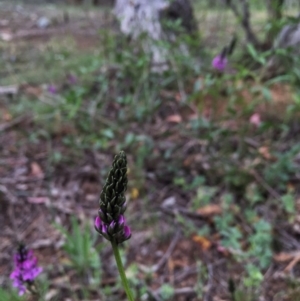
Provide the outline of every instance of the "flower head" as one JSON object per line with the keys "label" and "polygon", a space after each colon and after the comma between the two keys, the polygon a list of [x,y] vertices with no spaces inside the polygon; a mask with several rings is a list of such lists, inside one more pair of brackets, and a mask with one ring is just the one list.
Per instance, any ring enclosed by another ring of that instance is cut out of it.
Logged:
{"label": "flower head", "polygon": [[214,58],[212,62],[212,67],[217,70],[223,72],[226,67],[228,63],[228,61],[226,57],[225,56],[225,55],[220,54],[215,57]]}
{"label": "flower head", "polygon": [[68,83],[71,85],[75,85],[78,81],[77,77],[75,75],[71,74],[69,74],[67,78]]}
{"label": "flower head", "polygon": [[19,295],[23,295],[25,293],[27,284],[31,285],[36,277],[42,272],[42,268],[37,266],[37,258],[33,254],[31,250],[28,251],[26,247],[22,244],[18,247],[18,252],[14,256],[14,261],[15,267],[13,271],[10,275],[10,277],[13,281],[13,286],[19,289]]}
{"label": "flower head", "polygon": [[127,225],[123,214],[126,209],[126,203],[125,192],[127,188],[127,162],[125,153],[122,151],[117,155],[115,157],[112,166],[100,196],[98,216],[96,218],[94,223],[96,231],[98,232],[109,241],[113,241],[117,243],[121,243],[131,237],[131,233],[130,229]]}
{"label": "flower head", "polygon": [[261,125],[261,117],[259,113],[255,113],[250,117],[249,121],[250,123],[257,127]]}
{"label": "flower head", "polygon": [[47,89],[48,93],[52,94],[53,95],[57,94],[58,90],[57,92],[57,87],[55,85],[51,84],[49,85],[48,85]]}

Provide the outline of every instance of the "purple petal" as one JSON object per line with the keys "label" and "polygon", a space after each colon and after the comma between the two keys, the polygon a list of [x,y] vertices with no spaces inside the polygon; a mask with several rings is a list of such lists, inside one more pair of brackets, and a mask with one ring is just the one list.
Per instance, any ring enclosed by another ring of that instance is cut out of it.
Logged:
{"label": "purple petal", "polygon": [[99,230],[100,229],[102,224],[101,220],[99,216],[97,216],[94,223],[95,227],[95,228]]}
{"label": "purple petal", "polygon": [[18,287],[19,289],[19,296],[25,295],[24,294],[26,291],[26,287],[23,285],[22,285]]}
{"label": "purple petal", "polygon": [[121,226],[124,224],[125,224],[125,219],[123,215],[120,215],[118,221],[118,225]]}
{"label": "purple petal", "polygon": [[130,226],[125,226],[124,229],[124,233],[125,239],[129,239],[131,235],[131,231],[129,227]]}
{"label": "purple petal", "polygon": [[102,224],[101,231],[101,233],[107,234],[107,226],[104,224]]}
{"label": "purple petal", "polygon": [[212,64],[212,66],[213,68],[218,70],[223,72],[226,67],[228,62],[226,58],[221,56],[222,55],[218,55],[213,59]]}
{"label": "purple petal", "polygon": [[56,94],[57,92],[57,87],[54,85],[49,85],[47,89],[50,94]]}
{"label": "purple petal", "polygon": [[37,267],[35,268],[34,268],[30,270],[24,272],[23,275],[23,280],[26,281],[32,281],[42,272],[42,268],[41,267]]}
{"label": "purple petal", "polygon": [[73,85],[77,83],[77,81],[78,81],[76,76],[72,74],[71,73],[68,77],[68,82]]}
{"label": "purple petal", "polygon": [[19,279],[20,278],[21,272],[17,267],[10,275],[10,279],[14,280],[15,279]]}

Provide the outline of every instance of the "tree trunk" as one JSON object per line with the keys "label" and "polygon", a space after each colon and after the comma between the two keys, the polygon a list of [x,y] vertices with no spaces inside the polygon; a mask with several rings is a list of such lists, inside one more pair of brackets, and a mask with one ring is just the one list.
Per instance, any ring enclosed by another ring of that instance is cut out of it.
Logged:
{"label": "tree trunk", "polygon": [[278,20],[282,18],[282,12],[284,1],[285,0],[266,0],[266,3],[268,11],[268,15],[270,20]]}
{"label": "tree trunk", "polygon": [[114,11],[117,18],[120,22],[121,31],[128,36],[135,39],[146,33],[149,39],[143,43],[144,50],[152,55],[152,61],[154,65],[163,65],[166,63],[168,54],[167,54],[165,49],[155,43],[160,40],[174,40],[178,34],[169,29],[167,31],[163,24],[162,20],[181,21],[181,25],[185,32],[189,34],[195,34],[197,31],[197,25],[193,14],[193,10],[189,0],[174,0],[170,1],[166,0],[116,0]]}
{"label": "tree trunk", "polygon": [[284,49],[290,48],[290,50],[286,52],[286,55],[281,55],[281,56],[274,54],[268,62],[266,67],[263,71],[263,78],[268,79],[276,75],[285,73],[287,71],[291,68],[299,68],[299,62],[298,58],[300,54],[300,23],[296,24],[287,25],[283,27],[274,43],[273,48],[274,51],[281,48],[286,48]]}

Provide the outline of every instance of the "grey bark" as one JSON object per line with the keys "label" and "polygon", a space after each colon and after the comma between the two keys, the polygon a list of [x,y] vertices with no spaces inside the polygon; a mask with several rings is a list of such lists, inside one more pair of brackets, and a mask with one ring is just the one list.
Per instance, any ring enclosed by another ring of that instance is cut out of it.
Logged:
{"label": "grey bark", "polygon": [[[269,78],[277,74],[280,74],[285,72],[292,67],[295,67],[293,63],[296,62],[300,55],[300,23],[294,24],[287,25],[283,27],[274,43],[273,48],[274,52],[276,52],[276,49],[289,49],[290,51],[286,55],[282,55],[274,54],[270,59],[267,64],[263,77],[265,78]],[[298,63],[299,65],[299,58]],[[296,60],[293,59],[296,58]]]}
{"label": "grey bark", "polygon": [[269,19],[273,20],[272,19],[278,20],[282,18],[282,11],[285,0],[266,0],[266,4],[268,12],[269,18]]}
{"label": "grey bark", "polygon": [[195,34],[197,31],[197,25],[193,13],[192,7],[189,0],[150,0],[117,0],[114,9],[114,13],[119,21],[121,30],[125,35],[130,36],[133,40],[137,39],[142,35],[146,34],[147,38],[143,43],[144,50],[152,55],[152,62],[157,72],[167,68],[166,64],[168,55],[167,50],[162,47],[157,45],[157,42],[161,40],[175,40],[178,33],[167,31],[163,25],[163,20],[180,20],[183,28],[188,34]]}

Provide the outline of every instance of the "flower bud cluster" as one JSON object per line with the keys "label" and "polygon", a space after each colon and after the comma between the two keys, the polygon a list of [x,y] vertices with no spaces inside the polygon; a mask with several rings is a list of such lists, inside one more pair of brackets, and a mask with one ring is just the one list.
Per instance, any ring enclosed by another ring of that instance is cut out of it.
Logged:
{"label": "flower bud cluster", "polygon": [[118,243],[118,244],[123,242],[131,237],[131,233],[130,229],[126,224],[124,213],[126,209],[126,201],[125,192],[127,188],[127,162],[125,153],[122,151],[117,155],[115,157],[112,166],[107,178],[106,182],[100,195],[99,208],[98,215],[95,220],[95,230],[108,240]]}
{"label": "flower bud cluster", "polygon": [[35,278],[42,272],[42,268],[37,266],[37,258],[33,254],[32,250],[28,251],[26,247],[22,244],[18,247],[18,252],[14,256],[14,261],[15,267],[13,271],[10,276],[13,281],[13,286],[19,289],[19,295],[23,295],[26,290],[26,285],[32,285]]}

